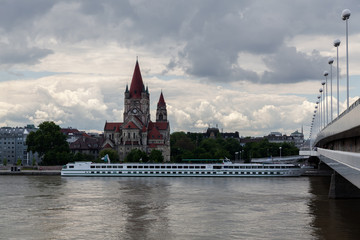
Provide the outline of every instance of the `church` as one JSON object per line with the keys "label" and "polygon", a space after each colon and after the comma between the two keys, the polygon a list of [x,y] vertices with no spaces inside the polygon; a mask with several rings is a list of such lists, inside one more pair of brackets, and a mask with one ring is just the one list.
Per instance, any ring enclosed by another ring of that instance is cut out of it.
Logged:
{"label": "church", "polygon": [[102,146],[103,149],[110,148],[115,150],[118,152],[120,161],[123,161],[128,153],[134,149],[139,149],[149,154],[154,149],[161,151],[165,161],[170,161],[170,125],[167,116],[167,111],[163,93],[161,92],[157,105],[156,116],[156,122],[151,121],[150,114],[150,94],[148,88],[144,86],[138,61],[136,61],[135,67],[130,87],[130,90],[126,84],[126,89],[124,95],[124,103],[123,122],[106,122],[104,128],[104,134],[105,140]]}

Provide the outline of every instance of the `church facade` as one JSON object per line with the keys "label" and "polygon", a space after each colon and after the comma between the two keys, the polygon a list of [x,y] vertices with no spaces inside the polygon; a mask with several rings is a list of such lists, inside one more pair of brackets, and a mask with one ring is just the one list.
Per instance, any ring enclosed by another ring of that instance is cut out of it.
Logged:
{"label": "church facade", "polygon": [[106,122],[104,128],[104,134],[105,140],[102,146],[102,149],[111,148],[117,151],[122,162],[128,153],[134,149],[139,149],[149,154],[154,149],[161,151],[165,161],[170,161],[170,125],[167,116],[167,111],[163,93],[161,92],[157,105],[156,116],[156,122],[151,121],[150,114],[150,94],[148,88],[144,86],[138,61],[136,61],[135,67],[130,87],[130,90],[127,84],[124,96],[124,103],[123,122]]}

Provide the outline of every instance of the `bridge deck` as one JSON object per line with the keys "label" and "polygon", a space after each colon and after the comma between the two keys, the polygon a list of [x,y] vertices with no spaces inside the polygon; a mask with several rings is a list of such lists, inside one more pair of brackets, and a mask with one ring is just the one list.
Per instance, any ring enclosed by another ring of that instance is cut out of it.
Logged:
{"label": "bridge deck", "polygon": [[348,152],[331,150],[320,148],[316,149],[320,155],[320,159],[353,184],[358,188],[360,188],[360,153]]}

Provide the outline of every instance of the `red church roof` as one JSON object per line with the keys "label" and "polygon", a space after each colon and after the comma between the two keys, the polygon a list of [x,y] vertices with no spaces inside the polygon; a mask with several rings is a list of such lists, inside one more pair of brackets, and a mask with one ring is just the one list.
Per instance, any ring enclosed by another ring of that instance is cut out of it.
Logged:
{"label": "red church roof", "polygon": [[139,65],[137,60],[136,63],[133,75],[132,81],[130,87],[130,98],[141,98],[141,94],[144,88],[144,86]]}
{"label": "red church roof", "polygon": [[166,106],[166,104],[164,100],[163,93],[161,92],[159,100],[157,105],[158,107],[162,106]]}
{"label": "red church roof", "polygon": [[104,129],[106,131],[115,131],[118,126],[120,128],[122,124],[121,122],[106,122]]}
{"label": "red church roof", "polygon": [[151,139],[163,139],[162,133],[161,135],[160,133],[155,127],[151,129],[148,134],[148,138]]}
{"label": "red church roof", "polygon": [[169,123],[167,122],[150,122],[149,124],[149,128],[150,130],[154,128],[158,129],[159,130],[166,130],[168,127]]}
{"label": "red church roof", "polygon": [[138,127],[132,122],[130,122],[124,126],[124,129],[138,129]]}

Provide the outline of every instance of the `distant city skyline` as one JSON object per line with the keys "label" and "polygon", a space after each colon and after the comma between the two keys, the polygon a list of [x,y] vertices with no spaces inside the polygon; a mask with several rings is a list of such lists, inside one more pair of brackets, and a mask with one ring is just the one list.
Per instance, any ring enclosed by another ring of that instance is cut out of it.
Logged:
{"label": "distant city skyline", "polygon": [[[156,104],[161,91],[166,99],[168,115],[172,131],[204,132],[209,125],[230,132],[238,131],[241,136],[264,136],[274,131],[289,134],[304,127],[304,135],[308,136],[314,108],[324,71],[330,71],[328,57],[337,57],[333,41],[338,38],[343,43],[339,46],[340,86],[340,112],[346,108],[345,25],[341,18],[342,9],[351,9],[349,25],[350,104],[360,96],[360,56],[360,24],[360,5],[357,0],[325,1],[295,0],[285,6],[281,0],[267,1],[193,1],[191,5],[175,1],[75,1],[20,0],[3,2],[0,13],[0,126],[19,127],[51,120],[64,128],[71,127],[87,131],[103,131],[105,121],[114,122],[123,121],[124,91],[131,80],[135,61],[138,55],[144,83],[150,90],[151,119],[155,120]],[[335,84],[336,69],[333,67],[333,80]],[[334,95],[333,106],[337,105]]]}

